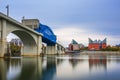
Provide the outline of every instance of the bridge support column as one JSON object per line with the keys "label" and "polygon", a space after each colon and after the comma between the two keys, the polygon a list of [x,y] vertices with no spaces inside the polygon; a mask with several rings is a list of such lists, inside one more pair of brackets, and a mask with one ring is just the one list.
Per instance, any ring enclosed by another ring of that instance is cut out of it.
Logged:
{"label": "bridge support column", "polygon": [[62,47],[61,52],[61,54],[65,54],[65,48]]}
{"label": "bridge support column", "polygon": [[47,46],[46,50],[46,54],[56,54],[56,50],[57,52],[56,47],[57,46]]}
{"label": "bridge support column", "polygon": [[39,54],[42,53],[42,37],[40,36],[38,36],[37,43],[37,55],[41,55]]}
{"label": "bridge support column", "polygon": [[61,46],[57,45],[57,54],[60,54],[60,47]]}
{"label": "bridge support column", "polygon": [[57,45],[57,54],[64,54],[65,52],[64,47],[58,44]]}
{"label": "bridge support column", "polygon": [[59,50],[59,54],[61,54],[61,49],[63,47],[59,46],[60,48]]}
{"label": "bridge support column", "polygon": [[6,20],[0,20],[0,57],[4,57],[4,55],[6,52]]}

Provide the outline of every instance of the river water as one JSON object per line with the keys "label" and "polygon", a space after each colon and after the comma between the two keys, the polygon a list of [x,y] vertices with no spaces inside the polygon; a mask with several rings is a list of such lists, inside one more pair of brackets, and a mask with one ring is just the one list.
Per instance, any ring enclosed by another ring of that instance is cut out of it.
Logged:
{"label": "river water", "polygon": [[0,59],[0,80],[120,80],[120,56],[118,55],[108,55],[110,56],[104,55],[62,55],[58,56],[53,56],[35,57],[24,57],[18,58],[4,59]]}

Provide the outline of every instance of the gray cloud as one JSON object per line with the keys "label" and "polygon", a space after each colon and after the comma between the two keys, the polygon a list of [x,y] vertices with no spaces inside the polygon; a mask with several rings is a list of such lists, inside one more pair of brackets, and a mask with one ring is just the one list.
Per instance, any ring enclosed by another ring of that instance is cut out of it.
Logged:
{"label": "gray cloud", "polygon": [[[110,35],[114,36],[116,35],[120,35],[119,30],[120,32],[120,4],[120,0],[17,0],[19,1],[13,0],[1,0],[0,3],[1,3],[0,10],[1,12],[6,13],[6,11],[5,7],[8,3],[10,6],[10,16],[20,21],[22,18],[22,16],[25,16],[25,18],[37,18],[41,21],[40,22],[49,26],[53,29],[54,28],[65,27],[65,25],[77,25],[78,29],[79,28],[87,29],[88,33],[91,32],[96,33],[101,33],[105,35]],[[67,26],[68,28],[70,27],[68,26]]]}

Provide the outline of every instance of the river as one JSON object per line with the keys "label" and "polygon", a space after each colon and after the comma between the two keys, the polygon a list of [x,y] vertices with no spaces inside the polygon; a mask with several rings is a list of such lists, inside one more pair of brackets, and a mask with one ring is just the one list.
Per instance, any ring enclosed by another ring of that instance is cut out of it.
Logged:
{"label": "river", "polygon": [[50,56],[51,55],[47,56],[48,55],[41,57],[25,57],[6,59],[0,59],[0,80],[120,80],[120,56],[118,55],[68,55]]}

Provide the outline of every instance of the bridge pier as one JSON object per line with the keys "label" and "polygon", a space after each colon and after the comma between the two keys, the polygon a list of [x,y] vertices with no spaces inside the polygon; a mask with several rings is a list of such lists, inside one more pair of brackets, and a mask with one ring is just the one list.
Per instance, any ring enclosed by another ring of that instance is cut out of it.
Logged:
{"label": "bridge pier", "polygon": [[47,46],[46,49],[46,54],[56,54],[56,46],[54,45],[52,46]]}
{"label": "bridge pier", "polygon": [[42,52],[42,37],[40,36],[38,36],[37,43],[37,55],[40,55]]}
{"label": "bridge pier", "polygon": [[4,55],[6,52],[6,20],[1,19],[0,22],[0,57],[4,57]]}
{"label": "bridge pier", "polygon": [[64,54],[65,52],[65,51],[64,47],[58,44],[57,45],[57,54]]}
{"label": "bridge pier", "polygon": [[51,46],[47,46],[46,50],[46,54],[64,54],[65,52],[64,47],[58,44]]}

